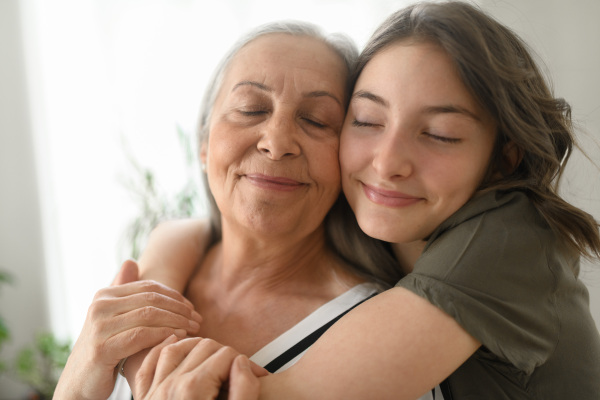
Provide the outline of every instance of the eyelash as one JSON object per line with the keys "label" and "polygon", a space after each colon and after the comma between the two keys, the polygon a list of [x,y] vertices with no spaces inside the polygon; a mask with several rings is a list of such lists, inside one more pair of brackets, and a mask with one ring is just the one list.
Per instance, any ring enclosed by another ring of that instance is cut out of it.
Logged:
{"label": "eyelash", "polygon": [[263,110],[251,111],[249,111],[239,110],[240,114],[241,114],[245,116],[257,116],[262,115],[267,112]]}
{"label": "eyelash", "polygon": [[352,126],[357,127],[373,127],[377,125],[375,124],[359,121],[355,119],[355,120],[352,121]]}
{"label": "eyelash", "polygon": [[457,138],[451,138],[443,136],[435,135],[428,132],[424,132],[424,134],[434,140],[444,143],[453,144],[461,142],[461,139]]}
{"label": "eyelash", "polygon": [[[238,110],[241,115],[248,117],[253,117],[260,116],[268,112],[266,110],[248,111],[242,110]],[[309,124],[317,128],[322,129],[326,128],[328,126],[326,125],[306,117],[301,117],[301,119],[305,121]]]}
{"label": "eyelash", "polygon": [[[443,136],[432,134],[428,132],[424,132],[424,134],[433,140],[443,143],[454,144],[461,142],[461,139],[457,138],[451,138]],[[355,119],[352,122],[352,126],[357,127],[375,127],[378,125],[372,123],[359,121]]]}
{"label": "eyelash", "polygon": [[321,129],[326,127],[326,125],[306,117],[300,117],[309,124],[317,128]]}

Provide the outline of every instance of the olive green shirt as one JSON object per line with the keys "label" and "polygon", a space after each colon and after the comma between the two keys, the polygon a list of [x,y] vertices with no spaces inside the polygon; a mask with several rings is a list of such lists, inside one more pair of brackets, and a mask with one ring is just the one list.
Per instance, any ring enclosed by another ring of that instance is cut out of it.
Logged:
{"label": "olive green shirt", "polygon": [[600,334],[590,313],[588,290],[578,278],[579,257],[568,251],[537,211],[524,193],[517,191],[506,193],[492,191],[474,198],[441,225],[431,236],[413,271],[397,284],[425,298],[454,318],[465,330],[482,343],[478,351],[448,378],[448,383],[454,399],[502,399],[577,400],[600,399]]}

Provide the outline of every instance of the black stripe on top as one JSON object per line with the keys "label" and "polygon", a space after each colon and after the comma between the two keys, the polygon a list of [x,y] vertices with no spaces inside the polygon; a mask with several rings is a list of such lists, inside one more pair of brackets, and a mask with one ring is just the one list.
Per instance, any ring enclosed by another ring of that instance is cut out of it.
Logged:
{"label": "black stripe on top", "polygon": [[373,297],[379,293],[375,293],[361,301],[339,315],[316,330],[307,336],[263,367],[272,374],[307,349],[318,340],[323,333],[327,330],[336,322],[347,313],[365,301]]}

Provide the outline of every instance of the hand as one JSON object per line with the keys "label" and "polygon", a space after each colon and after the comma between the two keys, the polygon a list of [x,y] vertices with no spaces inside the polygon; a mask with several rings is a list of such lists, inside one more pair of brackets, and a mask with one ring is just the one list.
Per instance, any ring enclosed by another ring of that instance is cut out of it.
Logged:
{"label": "hand", "polygon": [[[246,356],[240,354],[231,348],[220,344],[210,339],[193,338],[177,341],[176,337],[172,336],[150,351],[144,360],[135,378],[134,384],[130,383],[136,399],[151,400],[158,400],[192,398],[203,400],[220,398],[220,394],[231,400],[253,400],[258,399],[260,385],[257,377],[267,375],[267,371],[248,360]],[[226,383],[229,378],[228,388]]]}
{"label": "hand", "polygon": [[171,335],[185,337],[198,331],[201,318],[189,301],[177,292],[154,281],[136,281],[138,277],[137,263],[129,260],[124,263],[112,286],[98,291],[90,307],[81,333],[74,347],[58,383],[56,393],[57,399],[106,399],[113,390],[117,372],[115,368],[119,361],[142,350],[159,344]]}

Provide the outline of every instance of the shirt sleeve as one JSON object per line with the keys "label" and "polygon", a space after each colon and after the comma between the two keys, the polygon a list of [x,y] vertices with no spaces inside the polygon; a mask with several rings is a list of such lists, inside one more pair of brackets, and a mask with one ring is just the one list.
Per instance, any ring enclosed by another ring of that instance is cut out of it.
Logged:
{"label": "shirt sleeve", "polygon": [[529,374],[550,356],[558,341],[559,325],[555,302],[556,279],[554,269],[559,261],[555,259],[553,248],[556,238],[527,200],[509,202],[501,207],[486,211],[457,224],[437,237],[428,246],[416,264],[414,270],[396,285],[425,298],[451,316],[466,330],[496,356]]}

